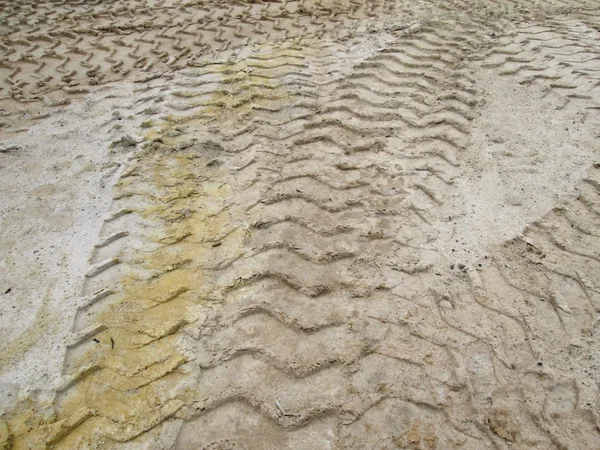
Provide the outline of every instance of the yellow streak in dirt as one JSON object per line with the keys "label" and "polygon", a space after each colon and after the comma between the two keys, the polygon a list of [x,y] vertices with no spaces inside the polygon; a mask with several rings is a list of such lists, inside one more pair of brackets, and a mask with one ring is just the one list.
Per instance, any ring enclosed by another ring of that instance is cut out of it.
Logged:
{"label": "yellow streak in dirt", "polygon": [[[281,102],[289,102],[289,95],[273,81],[253,76],[245,62],[222,66],[223,80],[232,82],[232,91],[215,93],[209,104],[200,113],[181,118],[171,118],[163,129],[162,144],[150,143],[140,154],[134,171],[118,183],[117,190],[123,198],[142,193],[145,200],[134,211],[156,227],[144,237],[155,244],[135,251],[134,256],[125,253],[121,259],[129,269],[120,282],[120,294],[111,297],[111,302],[96,319],[106,329],[93,337],[99,342],[83,353],[73,365],[82,369],[81,379],[57,395],[54,405],[27,404],[8,421],[13,449],[45,448],[49,445],[56,449],[91,448],[111,448],[113,443],[134,440],[143,433],[159,434],[158,425],[202,396],[187,385],[185,364],[189,358],[181,344],[181,328],[195,321],[202,304],[213,295],[205,270],[208,248],[230,227],[228,214],[221,211],[225,200],[233,195],[229,186],[204,178],[208,160],[193,148],[176,152],[177,138],[168,138],[170,129],[178,129],[177,123],[204,121],[218,118],[223,125],[230,120],[238,123],[258,105],[275,106]],[[228,234],[228,255],[241,254],[247,235],[242,229]],[[234,77],[244,80],[233,88]],[[148,132],[152,138],[156,137],[156,128]]]}
{"label": "yellow streak in dirt", "polygon": [[261,61],[248,60],[240,60],[235,62],[217,63],[196,70],[191,73],[202,74],[210,73],[216,76],[221,85],[213,92],[195,100],[197,94],[192,91],[180,91],[176,94],[191,107],[193,112],[182,116],[169,116],[164,119],[168,122],[174,124],[180,124],[196,119],[215,119],[237,121],[252,114],[255,109],[263,107],[268,108],[276,108],[290,103],[292,97],[289,89],[281,85],[278,78],[283,76],[292,71],[293,66],[307,56],[306,51],[297,49],[276,50],[263,48],[258,50],[261,58],[278,58],[271,61],[267,60]]}
{"label": "yellow streak in dirt", "polygon": [[[142,181],[143,189],[151,189],[157,198],[175,198],[170,203],[144,207],[136,212],[157,225],[153,240],[167,242],[147,252],[137,252],[136,258],[124,259],[131,267],[128,274],[121,280],[121,293],[97,319],[107,329],[93,337],[100,342],[82,355],[77,367],[90,367],[91,373],[57,398],[59,417],[42,417],[30,410],[8,422],[13,438],[15,448],[44,448],[44,441],[54,442],[56,448],[88,448],[94,445],[109,445],[97,434],[99,430],[116,440],[130,440],[174,414],[185,402],[186,390],[178,387],[183,375],[181,366],[189,359],[180,349],[180,338],[176,333],[182,327],[195,320],[197,304],[204,298],[198,288],[204,285],[202,267],[204,258],[202,245],[189,245],[183,241],[171,243],[164,236],[194,235],[211,237],[225,225],[226,216],[207,217],[207,206],[215,197],[219,201],[228,195],[227,188],[197,182],[197,169],[206,166],[206,160],[196,164],[197,156],[194,152],[162,155],[159,149],[147,152],[139,158],[139,166],[147,175]],[[135,182],[126,182],[125,189],[135,189]]]}

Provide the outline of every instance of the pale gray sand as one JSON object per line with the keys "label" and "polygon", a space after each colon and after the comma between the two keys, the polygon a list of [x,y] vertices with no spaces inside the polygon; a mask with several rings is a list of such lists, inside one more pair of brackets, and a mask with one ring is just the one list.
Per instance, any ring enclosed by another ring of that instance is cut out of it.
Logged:
{"label": "pale gray sand", "polygon": [[4,14],[0,87],[2,116],[0,161],[0,265],[0,366],[1,398],[0,445],[18,448],[235,449],[510,449],[587,449],[600,446],[598,312],[600,308],[600,162],[598,156],[598,4],[585,1],[496,1],[338,2],[304,0],[266,3],[122,2],[1,5]]}

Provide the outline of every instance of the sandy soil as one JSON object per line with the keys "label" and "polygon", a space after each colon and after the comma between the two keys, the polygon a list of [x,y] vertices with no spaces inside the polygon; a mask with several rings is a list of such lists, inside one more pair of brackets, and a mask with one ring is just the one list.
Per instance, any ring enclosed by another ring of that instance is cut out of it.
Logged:
{"label": "sandy soil", "polygon": [[12,408],[21,396],[51,397],[60,381],[65,349],[71,338],[71,330],[84,276],[90,267],[89,258],[112,200],[112,188],[127,157],[128,149],[110,149],[111,138],[136,130],[135,120],[127,116],[133,89],[131,83],[96,94],[53,115],[35,126],[18,138],[4,141],[5,148],[13,148],[0,154],[0,181],[3,193],[1,218],[2,222],[0,289],[2,296],[1,365],[2,411]]}
{"label": "sandy soil", "polygon": [[599,412],[600,211],[598,3],[584,0],[290,1],[251,2],[126,0],[89,2],[32,0],[0,3],[0,448],[129,449],[600,449]]}

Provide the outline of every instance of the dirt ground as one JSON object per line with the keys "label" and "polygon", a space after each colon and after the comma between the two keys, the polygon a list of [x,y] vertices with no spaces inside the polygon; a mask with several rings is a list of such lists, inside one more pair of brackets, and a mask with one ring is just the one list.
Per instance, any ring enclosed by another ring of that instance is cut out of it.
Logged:
{"label": "dirt ground", "polygon": [[600,3],[596,0],[299,0],[295,1],[141,0],[26,0],[0,3],[0,449],[252,450],[257,449],[600,449]]}

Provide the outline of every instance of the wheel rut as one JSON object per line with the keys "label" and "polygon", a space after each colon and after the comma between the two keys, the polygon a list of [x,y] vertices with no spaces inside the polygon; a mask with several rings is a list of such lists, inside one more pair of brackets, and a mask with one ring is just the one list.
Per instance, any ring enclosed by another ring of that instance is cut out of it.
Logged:
{"label": "wheel rut", "polygon": [[[108,5],[58,2],[61,13],[47,12],[37,31],[9,33],[1,49],[32,47],[53,57],[74,81],[82,75],[67,68],[76,61],[62,53],[80,54],[93,73],[100,53],[115,78],[149,72],[150,67],[168,67],[159,76],[138,77],[134,112],[143,118],[138,144],[114,188],[114,199],[93,254],[64,362],[64,380],[46,414],[26,408],[7,420],[13,448],[233,449],[242,448],[584,449],[599,445],[597,323],[600,304],[599,263],[600,165],[591,151],[580,156],[587,166],[583,178],[570,184],[573,190],[510,238],[486,244],[476,256],[452,252],[462,244],[447,234],[450,223],[465,216],[463,180],[477,176],[475,128],[479,134],[486,96],[478,77],[484,71],[516,85],[534,88],[566,117],[581,119],[579,131],[596,126],[596,5],[592,2],[497,1],[415,2],[193,2],[115,2]],[[20,9],[3,5],[9,30],[36,1]],[[0,64],[16,78],[28,56]],[[524,173],[535,173],[535,157],[519,158]],[[70,32],[53,25],[54,17],[81,25]],[[24,80],[19,96],[36,95]],[[35,66],[40,79],[48,64]],[[97,32],[95,41],[79,38]]]}

